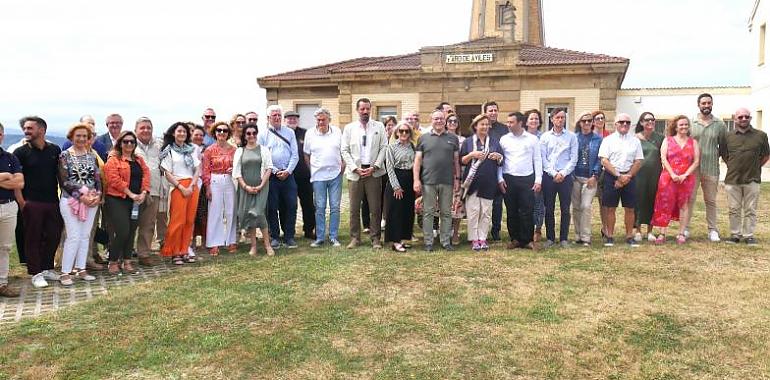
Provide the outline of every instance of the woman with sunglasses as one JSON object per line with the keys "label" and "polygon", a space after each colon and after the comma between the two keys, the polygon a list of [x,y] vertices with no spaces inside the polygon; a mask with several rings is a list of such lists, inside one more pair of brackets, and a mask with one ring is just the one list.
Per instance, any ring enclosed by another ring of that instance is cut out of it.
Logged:
{"label": "woman with sunglasses", "polygon": [[662,168],[660,149],[665,136],[655,131],[655,116],[650,112],[643,112],[640,116],[635,129],[636,135],[641,142],[644,158],[642,165],[638,173],[636,185],[637,203],[635,214],[635,227],[636,231],[634,237],[638,243],[642,240],[641,228],[642,224],[647,226],[647,239],[651,242],[655,242],[655,237],[652,233],[652,226],[650,225],[654,208],[654,204],[658,183]]}
{"label": "woman with sunglasses", "polygon": [[598,153],[602,140],[593,130],[593,120],[590,112],[582,112],[578,117],[575,128],[578,141],[578,158],[574,173],[574,179],[571,198],[573,218],[575,229],[576,239],[575,244],[590,247],[591,236],[592,203],[598,188],[597,184],[601,166]]}
{"label": "woman with sunglasses", "polygon": [[236,148],[228,142],[231,136],[230,126],[224,122],[217,122],[211,126],[210,134],[215,136],[216,142],[208,147],[203,153],[202,162],[202,178],[208,204],[206,236],[206,245],[211,256],[218,256],[220,246],[227,246],[228,252],[235,253],[237,249],[236,243],[235,190],[232,177],[233,165],[233,159]]}
{"label": "woman with sunglasses", "polygon": [[104,168],[106,179],[105,215],[110,221],[109,238],[110,242],[108,272],[112,275],[118,275],[122,271],[127,274],[136,274],[136,270],[133,266],[131,256],[139,219],[139,207],[144,202],[150,191],[150,171],[143,158],[136,154],[137,138],[134,132],[124,131],[118,137]]}
{"label": "woman with sunglasses", "polygon": [[242,128],[247,122],[246,116],[241,114],[235,114],[231,119],[229,124],[231,135],[229,142],[235,147],[240,146],[240,140],[242,133]]}
{"label": "woman with sunglasses", "polygon": [[[534,232],[533,241],[538,242],[541,240],[545,211],[543,195],[542,191],[535,192],[533,214]],[[542,133],[541,128],[540,130],[542,117],[540,110],[534,109],[527,111],[524,115],[525,124],[526,131],[539,139]]]}
{"label": "woman with sunglasses", "polygon": [[271,240],[266,216],[266,212],[272,163],[270,151],[267,147],[257,144],[258,128],[256,124],[248,124],[242,129],[241,140],[241,146],[234,152],[232,176],[238,185],[237,202],[237,211],[239,227],[245,230],[250,238],[250,255],[257,255],[257,239],[255,229],[259,229],[262,233],[265,251],[268,256],[274,256],[274,251],[270,244]]}
{"label": "woman with sunglasses", "polygon": [[[452,209],[452,244],[456,245],[460,244],[459,230],[462,219],[466,217],[465,205],[461,198],[461,191],[454,193]],[[466,138],[461,133],[458,116],[453,113],[450,113],[447,118],[447,125],[446,127],[448,132],[457,136],[458,137],[459,145],[462,147]]]}
{"label": "woman with sunglasses", "polygon": [[412,135],[412,128],[407,122],[403,121],[394,128],[397,139],[389,144],[385,153],[388,178],[385,192],[388,208],[387,214],[389,219],[385,228],[385,242],[392,242],[392,250],[399,252],[405,252],[412,237],[412,228],[414,224],[415,212],[414,208],[415,202],[415,194],[413,188],[413,175],[412,171],[415,155],[415,148],[411,141]]}
{"label": "woman with sunglasses", "polygon": [[[190,129],[186,123],[177,122],[167,129],[164,135],[164,141],[160,156],[160,166],[164,173],[165,178],[171,185],[169,196],[169,215],[166,236],[161,251],[162,256],[172,258],[172,263],[176,265],[182,265],[188,254],[193,235],[193,231],[199,195],[198,181],[200,173],[199,147],[191,143],[191,136]],[[188,262],[192,262],[188,256]]]}

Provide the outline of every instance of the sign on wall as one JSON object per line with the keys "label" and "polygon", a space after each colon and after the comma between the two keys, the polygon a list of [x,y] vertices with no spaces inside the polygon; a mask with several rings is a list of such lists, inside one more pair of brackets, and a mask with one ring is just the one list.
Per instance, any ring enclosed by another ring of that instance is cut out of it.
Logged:
{"label": "sign on wall", "polygon": [[446,55],[445,63],[450,64],[475,63],[493,62],[494,58],[492,53],[473,53],[469,54],[450,54]]}

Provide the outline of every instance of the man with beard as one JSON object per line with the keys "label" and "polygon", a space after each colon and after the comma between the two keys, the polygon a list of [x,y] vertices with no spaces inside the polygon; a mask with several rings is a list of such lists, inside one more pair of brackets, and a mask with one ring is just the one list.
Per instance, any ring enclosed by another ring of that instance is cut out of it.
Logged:
{"label": "man with beard", "polygon": [[[706,211],[706,218],[709,232],[708,237],[711,242],[719,242],[720,238],[717,223],[717,195],[719,180],[719,154],[720,144],[724,143],[724,139],[727,132],[726,124],[712,114],[713,98],[709,93],[700,94],[697,101],[700,112],[693,118],[691,135],[700,144],[701,157],[695,187],[689,202],[689,209],[692,210],[696,199],[698,182],[702,188]],[[682,221],[689,227],[692,213],[688,213],[688,220]],[[689,231],[685,230],[685,236],[689,237]]]}
{"label": "man with beard", "polygon": [[738,243],[743,236],[745,243],[749,245],[758,245],[754,233],[756,222],[756,212],[760,190],[761,174],[761,168],[770,160],[770,149],[767,134],[752,127],[750,112],[747,108],[739,108],[734,115],[735,129],[726,135],[724,143],[720,145],[720,153],[727,165],[727,173],[725,177],[725,187],[728,197],[730,236],[727,243]]}
{"label": "man with beard", "polygon": [[360,119],[345,126],[342,135],[341,153],[346,167],[345,171],[348,182],[350,202],[350,232],[351,240],[347,248],[351,249],[357,247],[360,243],[361,235],[360,214],[362,199],[366,197],[370,210],[370,235],[373,248],[377,249],[381,248],[380,237],[382,209],[382,176],[386,173],[384,165],[386,147],[388,142],[384,127],[381,122],[370,119],[371,107],[371,101],[366,98],[357,99],[356,109]]}
{"label": "man with beard", "polygon": [[59,208],[58,180],[57,176],[59,159],[61,149],[54,144],[46,142],[45,137],[47,125],[42,118],[35,116],[21,118],[20,123],[28,142],[14,152],[21,165],[25,181],[24,189],[15,190],[15,198],[24,218],[24,246],[27,263],[27,271],[32,277],[32,283],[35,288],[48,287],[48,280],[58,281],[59,276],[54,270],[54,256],[60,241],[63,223]]}
{"label": "man with beard", "polygon": [[[303,220],[303,231],[305,239],[311,239],[315,240],[315,210],[313,198],[313,188],[310,181],[311,175],[309,166],[304,159],[300,159],[297,164],[294,174],[295,180],[297,184],[297,191],[302,212]],[[300,116],[296,111],[287,111],[284,115],[285,124],[294,131],[297,143],[299,157],[305,157],[303,153],[306,130],[298,125]]]}
{"label": "man with beard", "polygon": [[[482,106],[483,110],[490,122],[490,126],[489,135],[492,140],[499,142],[502,136],[506,135],[509,131],[506,125],[498,121],[499,112],[499,108],[497,103],[493,101],[489,101]],[[492,227],[490,232],[492,241],[500,241],[501,239],[500,235],[501,227],[503,200],[503,194],[499,192],[494,196],[492,211]]]}

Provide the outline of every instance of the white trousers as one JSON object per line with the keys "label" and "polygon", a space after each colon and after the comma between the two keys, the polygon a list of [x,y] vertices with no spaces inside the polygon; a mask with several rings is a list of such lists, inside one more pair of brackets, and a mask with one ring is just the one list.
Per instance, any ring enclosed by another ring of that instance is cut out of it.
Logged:
{"label": "white trousers", "polygon": [[575,176],[571,196],[573,222],[577,239],[586,242],[591,242],[591,229],[592,203],[597,191],[598,185],[590,189],[587,185],[589,178]]}
{"label": "white trousers", "polygon": [[493,200],[481,198],[474,193],[466,198],[465,204],[468,229],[468,240],[471,241],[479,240],[486,241],[491,224],[491,220]]}
{"label": "white trousers", "polygon": [[210,248],[214,247],[225,246],[237,243],[236,236],[237,225],[235,211],[235,189],[231,175],[221,174],[212,174],[209,187],[211,192],[211,199],[208,205],[207,230],[206,233],[206,246]]}
{"label": "white trousers", "polygon": [[67,274],[72,272],[73,268],[85,269],[91,241],[90,237],[96,213],[98,207],[94,207],[88,208],[86,220],[82,221],[75,216],[67,203],[70,198],[61,197],[60,202],[60,212],[64,221],[66,234],[66,238],[63,246],[61,263],[62,267],[62,273]]}

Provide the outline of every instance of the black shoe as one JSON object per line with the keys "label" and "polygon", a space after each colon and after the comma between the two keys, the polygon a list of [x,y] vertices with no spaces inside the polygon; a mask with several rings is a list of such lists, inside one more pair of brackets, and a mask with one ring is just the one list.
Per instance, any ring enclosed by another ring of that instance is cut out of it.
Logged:
{"label": "black shoe", "polygon": [[756,246],[759,244],[757,240],[752,236],[750,237],[748,237],[744,240],[747,245],[752,246]]}
{"label": "black shoe", "polygon": [[445,244],[447,245],[443,245],[443,248],[447,251],[453,251],[455,250],[454,246],[453,246],[450,244]]}
{"label": "black shoe", "polygon": [[726,243],[731,244],[736,244],[740,243],[740,237],[736,235],[732,235],[727,239],[725,241]]}
{"label": "black shoe", "polygon": [[635,248],[640,246],[638,242],[632,237],[628,237],[626,240],[627,245],[628,245],[631,247]]}
{"label": "black shoe", "polygon": [[427,245],[425,246],[424,247],[424,251],[429,252],[433,252],[433,246],[431,245]]}

